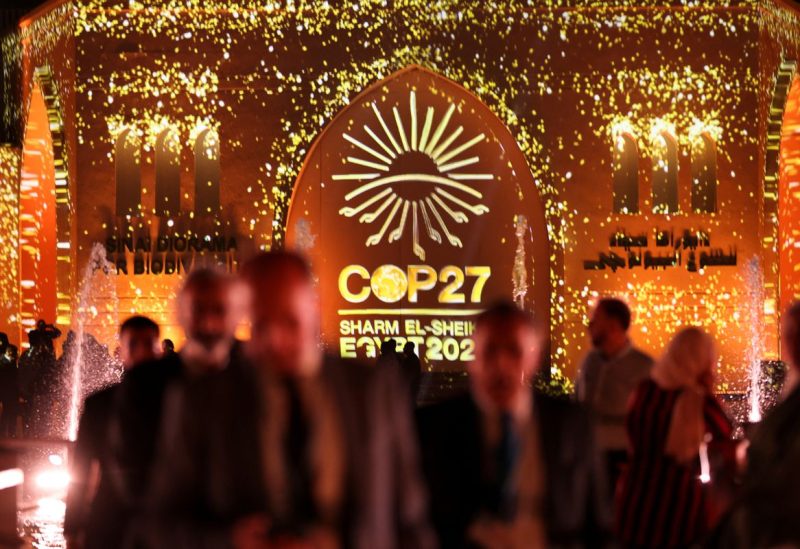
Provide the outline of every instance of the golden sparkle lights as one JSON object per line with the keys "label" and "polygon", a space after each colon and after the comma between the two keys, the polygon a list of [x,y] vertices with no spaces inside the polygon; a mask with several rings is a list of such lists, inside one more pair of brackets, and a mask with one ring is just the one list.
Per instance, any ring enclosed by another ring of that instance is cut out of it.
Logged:
{"label": "golden sparkle lights", "polygon": [[[78,144],[88,150],[111,150],[114,127],[136,127],[149,141],[153,127],[168,118],[183,139],[202,123],[220,129],[243,104],[270,112],[270,132],[247,145],[262,155],[244,193],[250,208],[234,220],[259,242],[281,241],[290,192],[311,143],[328,121],[365,87],[408,64],[417,63],[460,83],[481,98],[507,125],[527,158],[547,210],[548,239],[552,247],[553,367],[571,370],[585,346],[582,322],[587,308],[583,290],[605,292],[632,284],[643,307],[677,294],[687,308],[700,298],[720,303],[703,317],[723,341],[734,345],[737,331],[728,324],[736,305],[722,307],[721,295],[735,295],[738,281],[705,275],[694,294],[683,293],[685,282],[636,273],[616,281],[604,273],[568,273],[565,265],[582,250],[597,248],[609,232],[632,217],[612,214],[603,199],[591,204],[582,197],[588,184],[596,197],[606,192],[606,170],[614,159],[608,148],[608,127],[621,117],[627,120],[641,150],[643,177],[650,181],[650,129],[655,118],[672,123],[680,151],[685,151],[697,120],[718,131],[720,206],[725,215],[701,220],[685,217],[693,212],[651,213],[654,205],[645,198],[639,222],[654,225],[680,221],[740,237],[753,231],[755,214],[737,206],[758,196],[758,173],[734,176],[741,165],[759,162],[759,128],[743,114],[771,88],[757,66],[757,47],[731,45],[755,43],[762,29],[776,42],[776,51],[797,51],[798,17],[770,1],[693,1],[615,2],[558,0],[530,2],[426,1],[299,2],[131,0],[126,11],[109,7],[101,0],[72,1],[38,18],[3,43],[4,59],[22,63],[22,41],[27,42],[26,59],[45,59],[68,34],[83,60],[102,47],[155,40],[164,48],[160,53],[122,52],[119,63],[108,59],[101,66],[79,66],[75,92],[86,106],[74,115]],[[163,303],[161,291],[131,286],[131,303]],[[11,124],[24,118],[24,107],[11,99],[7,83],[3,120]],[[559,97],[570,97],[569,115],[581,123],[560,125],[551,112],[565,108]],[[87,237],[102,232],[89,221],[81,223],[81,254],[87,255]],[[241,157],[241,138],[221,132],[227,148]],[[670,327],[684,309],[658,308]],[[382,154],[387,153],[367,135],[353,136]],[[55,75],[63,94],[69,83],[66,68]],[[645,344],[655,350],[661,343],[655,336],[646,336]],[[294,63],[308,55],[324,60],[318,63]],[[459,225],[445,211],[440,211],[454,231]],[[730,364],[737,362],[737,352],[723,357]],[[378,125],[372,129],[392,149]],[[611,63],[585,62],[594,55]]]}

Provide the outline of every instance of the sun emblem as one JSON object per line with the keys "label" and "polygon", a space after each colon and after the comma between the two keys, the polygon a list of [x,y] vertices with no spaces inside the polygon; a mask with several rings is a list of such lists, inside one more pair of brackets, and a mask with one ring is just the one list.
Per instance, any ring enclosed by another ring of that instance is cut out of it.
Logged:
{"label": "sun emblem", "polygon": [[410,229],[413,239],[413,254],[425,260],[425,250],[420,240],[421,223],[429,239],[439,244],[445,240],[452,246],[462,248],[462,241],[452,232],[448,223],[463,224],[469,221],[470,215],[481,216],[490,210],[481,202],[483,194],[471,186],[472,182],[493,180],[491,173],[466,173],[481,160],[478,155],[470,155],[470,149],[487,139],[483,133],[457,143],[464,130],[462,125],[449,132],[448,125],[456,108],[452,102],[434,129],[435,117],[434,107],[428,106],[420,132],[415,91],[409,94],[410,127],[407,132],[397,106],[392,109],[395,128],[390,128],[376,103],[371,104],[382,135],[365,124],[362,128],[370,140],[360,140],[347,133],[342,136],[354,146],[369,155],[367,159],[353,156],[346,157],[346,164],[353,166],[354,172],[332,175],[333,181],[356,181],[362,184],[344,196],[348,205],[338,210],[341,215],[351,218],[357,216],[360,223],[375,224],[378,230],[366,238],[366,246],[378,245],[386,236],[390,243],[401,239]]}

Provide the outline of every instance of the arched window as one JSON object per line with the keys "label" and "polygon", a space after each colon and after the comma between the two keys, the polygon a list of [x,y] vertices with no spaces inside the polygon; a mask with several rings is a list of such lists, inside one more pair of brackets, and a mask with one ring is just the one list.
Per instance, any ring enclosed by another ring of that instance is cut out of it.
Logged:
{"label": "arched window", "polygon": [[216,213],[220,206],[219,186],[220,172],[220,144],[217,132],[212,129],[205,129],[197,137],[194,147],[195,169],[195,213],[199,215],[205,214]]}
{"label": "arched window", "polygon": [[692,142],[692,192],[691,197],[693,213],[711,213],[716,212],[717,192],[716,159],[716,148],[713,139],[706,133],[700,133]]}
{"label": "arched window", "polygon": [[653,207],[653,213],[663,214],[679,212],[678,197],[678,147],[675,139],[669,132],[663,131],[654,136],[653,149],[652,191]]}
{"label": "arched window", "polygon": [[638,148],[632,135],[628,133],[619,133],[615,138],[613,167],[614,171],[613,191],[614,207],[615,213],[630,214],[639,213],[639,196],[638,173],[639,157]]}
{"label": "arched window", "polygon": [[141,142],[134,129],[127,128],[118,135],[115,145],[116,207],[116,215],[121,217],[138,214],[140,210],[141,198],[141,185],[140,152]]}
{"label": "arched window", "polygon": [[166,216],[178,213],[180,209],[180,141],[176,131],[168,127],[157,136],[155,160],[156,178],[156,215]]}

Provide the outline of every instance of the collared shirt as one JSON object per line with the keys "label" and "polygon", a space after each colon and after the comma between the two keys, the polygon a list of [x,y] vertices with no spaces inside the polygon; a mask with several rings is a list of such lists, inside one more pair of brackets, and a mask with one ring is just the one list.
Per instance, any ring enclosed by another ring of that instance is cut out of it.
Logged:
{"label": "collared shirt", "polygon": [[629,344],[615,357],[606,358],[597,350],[593,350],[586,356],[580,370],[577,388],[577,399],[586,405],[593,417],[597,445],[600,450],[626,450],[628,445],[625,423],[629,401],[634,391],[643,380],[649,377],[653,364],[652,358]]}

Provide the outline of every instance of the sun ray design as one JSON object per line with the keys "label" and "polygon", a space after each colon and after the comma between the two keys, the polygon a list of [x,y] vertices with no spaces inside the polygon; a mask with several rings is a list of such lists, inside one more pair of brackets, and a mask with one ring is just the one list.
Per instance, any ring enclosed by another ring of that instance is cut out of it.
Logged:
{"label": "sun ray design", "polygon": [[440,233],[435,229],[433,227],[427,212],[424,202],[420,202],[420,207],[422,212],[423,220],[430,238],[441,245],[442,239]]}
{"label": "sun ray design", "polygon": [[356,164],[374,169],[377,169],[381,171],[389,171],[389,166],[385,165],[354,157],[348,157],[347,161],[351,163]]}
{"label": "sun ray design", "polygon": [[379,232],[372,235],[367,239],[366,244],[368,246],[376,245],[379,244],[396,214],[400,206],[402,199],[397,197],[395,204],[385,221]]}
{"label": "sun ray design", "polygon": [[364,128],[365,130],[372,138],[392,159],[396,158],[397,154],[384,143],[380,138],[369,126],[365,125]]}
{"label": "sun ray design", "polygon": [[391,159],[383,155],[367,145],[352,137],[347,134],[343,134],[343,137],[358,147],[372,155],[386,164],[391,164]]}
{"label": "sun ray design", "polygon": [[430,141],[424,151],[426,154],[431,155],[433,150],[436,146],[444,131],[455,109],[455,105],[451,103],[449,108],[447,112],[437,127]]}
{"label": "sun ray design", "polygon": [[452,158],[472,147],[476,144],[482,141],[485,137],[483,133],[482,133],[477,136],[463,144],[450,151],[443,154],[435,159],[438,165],[440,165],[446,162]]}
{"label": "sun ray design", "polygon": [[363,174],[337,174],[333,175],[333,181],[350,180],[366,180],[375,179],[381,175],[377,173],[365,173]]}
{"label": "sun ray design", "polygon": [[417,150],[417,117],[416,98],[416,94],[412,90],[410,97],[411,126],[411,150]]}
{"label": "sun ray design", "polygon": [[456,204],[468,210],[476,216],[481,215],[488,212],[490,210],[484,205],[478,205],[474,206],[469,204],[447,192],[437,187],[436,192],[449,199]]}
{"label": "sun ray design", "polygon": [[349,193],[345,197],[348,201],[357,196],[378,187],[398,182],[425,182],[434,183],[451,187],[471,195],[478,199],[482,199],[481,193],[462,183],[441,176],[417,173],[412,174],[401,174],[379,178],[361,186]]}
{"label": "sun ray design", "polygon": [[[350,218],[358,216],[359,223],[370,225],[378,223],[380,228],[366,239],[367,246],[400,241],[410,232],[412,237],[412,252],[422,261],[427,255],[421,239],[421,233],[435,244],[463,248],[462,239],[453,232],[448,224],[462,225],[469,223],[470,219],[488,213],[489,209],[483,202],[484,195],[480,186],[496,180],[492,173],[482,171],[480,151],[474,147],[488,140],[485,133],[463,140],[464,126],[452,121],[457,111],[457,105],[451,102],[439,120],[433,106],[417,105],[418,96],[412,89],[408,96],[407,112],[402,105],[393,105],[391,109],[396,129],[389,126],[377,101],[370,104],[381,130],[374,131],[368,124],[362,124],[363,134],[357,129],[341,135],[353,146],[369,156],[353,155],[345,157],[345,164],[354,170],[349,173],[333,174],[332,179],[352,186],[344,197],[347,204],[339,210],[340,215]],[[430,165],[420,164],[419,155],[425,155],[430,161]],[[401,109],[408,114],[408,127],[404,125]],[[457,170],[470,166],[469,172]]]}
{"label": "sun ray design", "polygon": [[410,150],[407,137],[406,138],[404,127],[397,107],[393,107],[393,112],[396,123],[398,130],[402,143],[404,152],[408,152]]}
{"label": "sun ray design", "polygon": [[410,204],[409,202],[404,200],[403,203],[403,210],[400,221],[396,229],[391,232],[389,236],[389,241],[390,243],[400,239],[402,236],[406,221]]}
{"label": "sun ray design", "polygon": [[390,195],[375,211],[368,213],[362,215],[359,219],[359,223],[371,223],[375,221],[388,207],[395,199],[395,196]]}
{"label": "sun ray design", "polygon": [[429,135],[434,114],[434,107],[428,107],[425,120],[420,138],[418,149],[420,151],[425,151]]}
{"label": "sun ray design", "polygon": [[385,189],[380,193],[362,203],[358,206],[354,208],[352,207],[344,207],[339,210],[339,213],[347,217],[353,217],[379,200],[392,193],[393,189],[390,187]]}
{"label": "sun ray design", "polygon": [[427,205],[438,222],[447,239],[453,246],[461,248],[462,244],[461,240],[452,234],[435,206],[429,196],[425,200]]}
{"label": "sun ray design", "polygon": [[425,261],[425,252],[424,248],[420,245],[419,240],[418,206],[417,202],[415,201],[412,206],[413,206],[413,252],[421,261]]}
{"label": "sun ray design", "polygon": [[458,180],[493,180],[493,174],[478,174],[456,173],[448,173],[448,177]]}
{"label": "sun ray design", "polygon": [[438,146],[435,150],[430,153],[430,156],[435,159],[439,157],[441,153],[447,149],[452,143],[456,139],[463,133],[463,126],[459,126],[453,133],[448,136],[442,144]]}
{"label": "sun ray design", "polygon": [[475,156],[469,158],[450,163],[439,167],[440,171],[445,172],[465,166],[474,164],[479,162],[479,157]]}
{"label": "sun ray design", "polygon": [[373,111],[375,112],[376,116],[386,135],[389,140],[394,148],[397,154],[401,154],[403,152],[394,137],[378,108],[376,103],[373,102],[372,105]]}
{"label": "sun ray design", "polygon": [[463,212],[459,211],[455,211],[449,206],[444,202],[438,194],[431,195],[435,202],[446,212],[448,213],[455,222],[460,224],[468,222],[468,217]]}

